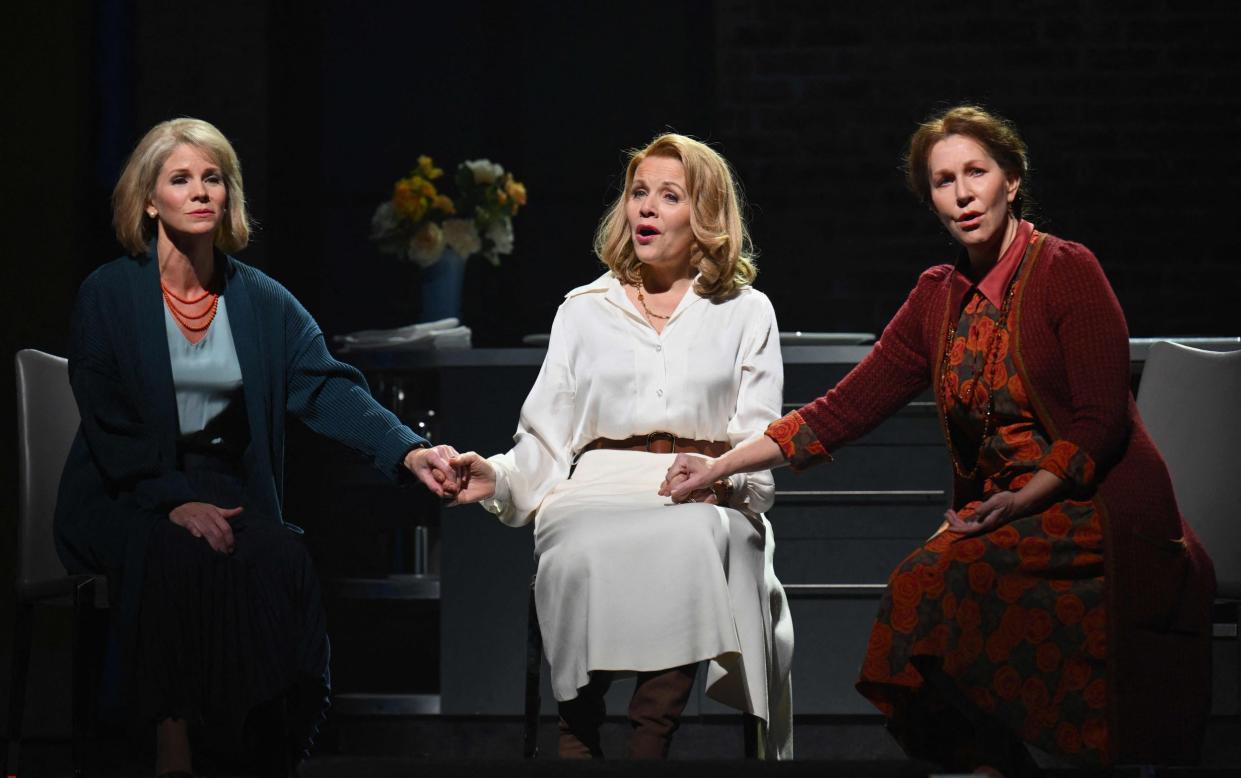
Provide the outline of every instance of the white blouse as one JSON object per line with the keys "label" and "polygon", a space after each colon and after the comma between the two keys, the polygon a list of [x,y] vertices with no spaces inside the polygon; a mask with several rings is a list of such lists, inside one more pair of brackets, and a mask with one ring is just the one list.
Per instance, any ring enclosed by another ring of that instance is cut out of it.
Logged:
{"label": "white blouse", "polygon": [[[774,309],[765,294],[746,286],[733,299],[717,304],[696,295],[691,286],[659,334],[632,303],[618,280],[609,272],[590,284],[571,290],[556,314],[543,366],[522,408],[512,450],[489,458],[497,477],[495,497],[482,503],[504,523],[519,526],[529,522],[551,488],[568,477],[576,454],[595,438],[621,439],[659,431],[685,438],[729,442],[734,446],[763,433],[767,425],[781,415],[783,368]],[[772,507],[775,485],[770,471],[733,475],[733,507],[759,513]]]}

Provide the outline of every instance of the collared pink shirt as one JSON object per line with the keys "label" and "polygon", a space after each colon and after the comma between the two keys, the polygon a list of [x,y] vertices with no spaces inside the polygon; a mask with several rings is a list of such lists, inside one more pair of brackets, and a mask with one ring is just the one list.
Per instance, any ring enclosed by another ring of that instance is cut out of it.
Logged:
{"label": "collared pink shirt", "polygon": [[[1002,307],[1002,297],[1018,267],[1033,234],[1034,228],[1030,222],[1022,220],[1012,241],[1001,258],[985,275],[977,285],[978,290],[997,308]],[[962,262],[955,267],[952,284],[963,292],[975,285],[961,270]],[[956,299],[965,299],[963,294]]]}

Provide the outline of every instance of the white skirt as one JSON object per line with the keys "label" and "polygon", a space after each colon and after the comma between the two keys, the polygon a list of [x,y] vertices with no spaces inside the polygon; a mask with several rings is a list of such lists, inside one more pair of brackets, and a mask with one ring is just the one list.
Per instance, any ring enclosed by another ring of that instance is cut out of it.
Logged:
{"label": "white skirt", "polygon": [[575,698],[593,670],[628,672],[663,670],[710,659],[705,692],[714,699],[758,717],[767,723],[766,756],[783,759],[792,757],[790,668],[794,635],[785,594],[773,571],[774,538],[764,516],[702,503],[676,505],[655,493],[674,455],[600,449],[582,455],[572,478],[556,486],[542,503],[535,520],[536,600],[554,696],[561,701]]}

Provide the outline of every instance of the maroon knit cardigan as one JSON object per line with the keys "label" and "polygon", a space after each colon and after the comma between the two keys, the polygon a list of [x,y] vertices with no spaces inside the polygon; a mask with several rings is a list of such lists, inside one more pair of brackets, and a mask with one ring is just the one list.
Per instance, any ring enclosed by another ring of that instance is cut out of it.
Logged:
{"label": "maroon knit cardigan", "polygon": [[[1209,709],[1211,684],[1210,609],[1216,583],[1211,561],[1178,511],[1167,469],[1139,418],[1131,392],[1127,327],[1120,306],[1097,260],[1085,246],[1038,233],[1021,271],[1021,286],[1013,302],[1016,318],[1010,341],[1016,366],[1039,421],[1055,443],[1085,452],[1094,464],[1084,482],[1073,484],[1076,499],[1092,496],[1103,526],[1108,637],[1109,755],[1113,763],[1196,762]],[[800,416],[828,452],[868,432],[928,387],[938,387],[948,316],[960,312],[962,286],[953,291],[951,264],[927,269],[868,356],[827,394],[799,409]],[[952,505],[957,508],[979,496],[977,485],[957,477]]]}

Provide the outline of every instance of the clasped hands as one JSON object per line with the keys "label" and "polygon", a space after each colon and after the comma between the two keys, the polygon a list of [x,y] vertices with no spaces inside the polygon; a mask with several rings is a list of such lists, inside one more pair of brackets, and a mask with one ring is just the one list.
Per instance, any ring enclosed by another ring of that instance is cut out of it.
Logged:
{"label": "clasped hands", "polygon": [[430,491],[450,506],[472,503],[494,496],[496,479],[494,467],[476,452],[460,453],[450,445],[440,445],[435,447],[414,449],[407,454],[404,464]]}
{"label": "clasped hands", "polygon": [[671,498],[674,503],[697,502],[715,504],[719,502],[712,485],[721,478],[714,473],[717,460],[703,455],[682,453],[677,455],[667,471],[658,491],[659,495]]}

